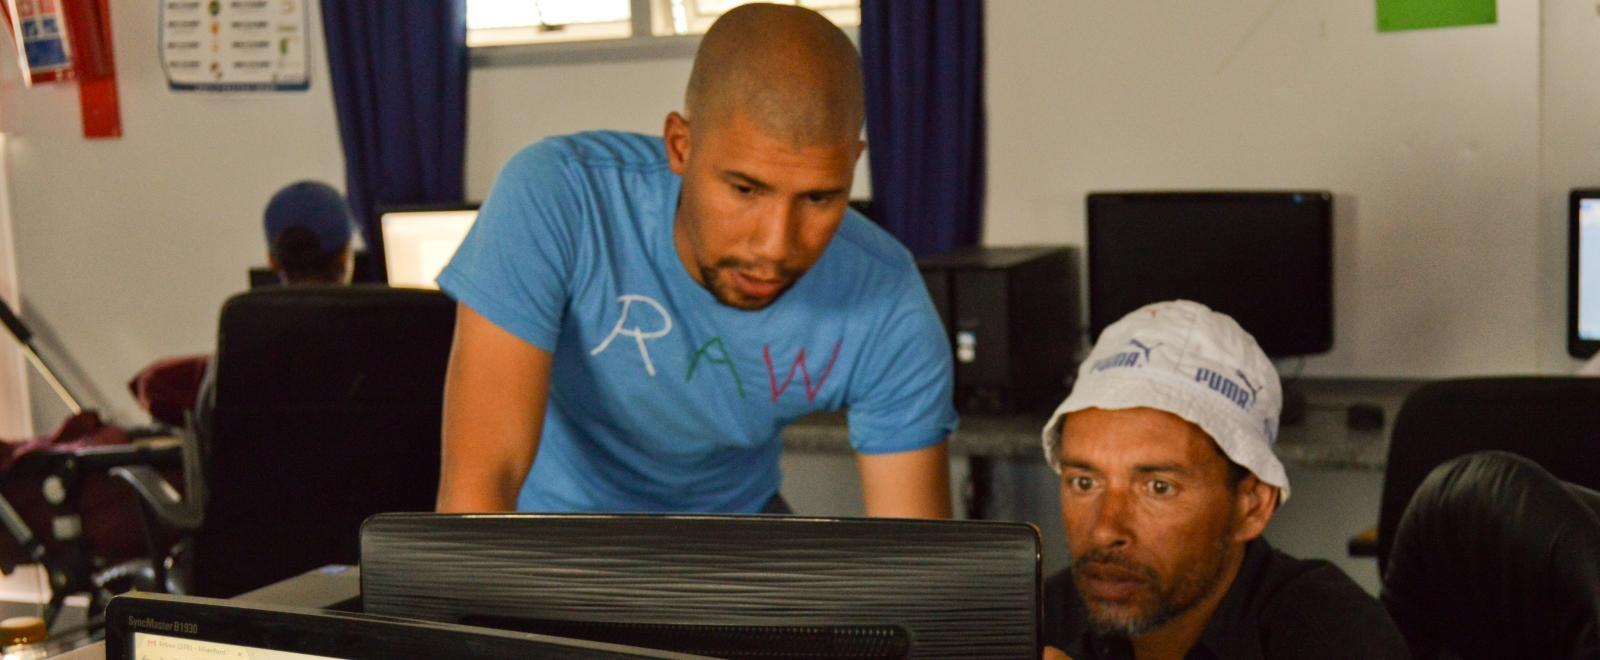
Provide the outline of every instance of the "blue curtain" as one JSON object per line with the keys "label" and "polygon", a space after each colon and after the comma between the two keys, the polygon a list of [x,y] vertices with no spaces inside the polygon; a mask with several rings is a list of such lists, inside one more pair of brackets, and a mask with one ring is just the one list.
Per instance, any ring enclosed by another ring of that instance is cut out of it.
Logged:
{"label": "blue curtain", "polygon": [[978,243],[981,238],[985,167],[985,128],[983,90],[983,3],[979,0],[861,0],[860,45],[865,76],[867,124],[874,218],[920,257]]}
{"label": "blue curtain", "polygon": [[383,275],[382,245],[374,212],[378,206],[406,204],[451,203],[463,201],[467,81],[469,61],[466,43],[465,0],[322,0],[321,6],[334,96],[346,166],[346,192],[372,257],[373,276]]}

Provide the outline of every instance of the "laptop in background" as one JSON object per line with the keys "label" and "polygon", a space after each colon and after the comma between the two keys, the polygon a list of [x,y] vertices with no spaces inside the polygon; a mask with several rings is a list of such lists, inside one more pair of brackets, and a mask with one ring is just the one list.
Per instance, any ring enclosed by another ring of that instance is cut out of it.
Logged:
{"label": "laptop in background", "polygon": [[379,218],[388,282],[392,286],[436,289],[435,279],[450,260],[470,229],[477,216],[477,204],[384,209],[380,211]]}
{"label": "laptop in background", "polygon": [[[372,253],[364,249],[356,249],[352,256],[352,283],[381,283],[371,268]],[[248,269],[248,280],[250,289],[279,286],[281,282],[277,272],[268,266],[253,266]]]}

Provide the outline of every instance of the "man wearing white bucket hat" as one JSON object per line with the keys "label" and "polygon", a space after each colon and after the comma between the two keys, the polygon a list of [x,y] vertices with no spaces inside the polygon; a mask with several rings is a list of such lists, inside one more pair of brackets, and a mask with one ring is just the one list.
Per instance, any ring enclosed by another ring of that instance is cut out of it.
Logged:
{"label": "man wearing white bucket hat", "polygon": [[1046,583],[1045,657],[1059,657],[1061,648],[1073,658],[1407,658],[1405,643],[1380,605],[1328,561],[1300,561],[1272,548],[1260,535],[1291,490],[1283,466],[1272,451],[1283,396],[1277,372],[1253,338],[1230,317],[1188,300],[1146,305],[1106,328],[1079,371],[1073,390],[1048,421],[1042,433],[1046,459],[1061,475],[1061,503],[1072,565]]}

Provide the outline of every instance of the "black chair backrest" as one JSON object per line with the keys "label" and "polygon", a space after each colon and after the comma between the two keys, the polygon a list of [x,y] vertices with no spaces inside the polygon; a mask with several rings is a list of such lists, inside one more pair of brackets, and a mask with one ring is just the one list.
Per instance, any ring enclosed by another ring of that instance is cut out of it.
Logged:
{"label": "black chair backrest", "polygon": [[1499,377],[1444,380],[1423,385],[1407,397],[1396,419],[1390,442],[1379,514],[1378,558],[1380,571],[1386,570],[1390,550],[1401,515],[1416,489],[1435,467],[1457,456],[1482,450],[1502,450],[1532,459],[1560,479],[1592,489],[1600,489],[1600,378],[1560,377]]}
{"label": "black chair backrest", "polygon": [[213,430],[204,451],[209,497],[195,549],[194,578],[196,595],[227,597],[331,563],[355,564],[359,557],[359,526],[366,517],[379,512],[432,510],[436,494],[443,385],[455,315],[455,304],[439,292],[371,286],[291,286],[256,290],[234,296],[222,308],[218,340]]}
{"label": "black chair backrest", "polygon": [[1436,468],[1418,489],[1404,513],[1394,539],[1391,562],[1385,575],[1382,600],[1417,658],[1600,658],[1600,494],[1557,479],[1537,464],[1521,456],[1497,451],[1463,455]]}

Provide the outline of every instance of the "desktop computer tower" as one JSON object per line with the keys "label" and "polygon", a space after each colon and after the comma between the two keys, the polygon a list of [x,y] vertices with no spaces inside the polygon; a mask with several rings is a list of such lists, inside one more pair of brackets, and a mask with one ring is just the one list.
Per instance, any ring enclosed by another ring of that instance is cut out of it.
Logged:
{"label": "desktop computer tower", "polygon": [[1079,311],[1077,307],[1076,253],[1065,246],[1032,246],[1028,247],[971,247],[919,260],[918,264],[950,339],[955,360],[955,404],[960,412],[1006,414],[1046,410],[1064,397],[1080,335]]}

